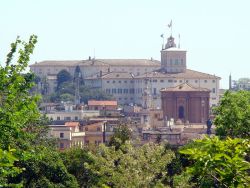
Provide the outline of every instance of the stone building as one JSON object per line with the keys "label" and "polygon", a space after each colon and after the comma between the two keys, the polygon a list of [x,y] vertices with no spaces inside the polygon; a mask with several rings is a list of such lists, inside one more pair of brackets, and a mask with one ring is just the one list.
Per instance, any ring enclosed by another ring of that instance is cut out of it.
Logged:
{"label": "stone building", "polygon": [[208,89],[204,88],[196,88],[186,83],[184,83],[174,87],[166,88],[161,90],[162,106],[163,112],[165,119],[175,118],[174,119],[178,121],[176,122],[185,123],[205,123],[209,116],[209,100],[210,96],[209,95],[210,91]]}
{"label": "stone building", "polygon": [[[219,100],[219,85],[220,77],[211,74],[203,73],[198,71],[187,69],[186,49],[177,48],[172,34],[168,39],[165,46],[161,51],[161,61],[150,59],[151,60],[143,59],[93,59],[74,61],[45,61],[34,64],[30,66],[31,70],[40,77],[46,77],[56,75],[60,70],[65,69],[69,71],[73,75],[77,66],[79,66],[85,81],[85,84],[94,88],[99,88],[109,94],[112,94],[119,104],[136,104],[145,108],[161,108],[161,96],[160,91],[164,88],[174,87],[183,83],[187,83],[196,88],[205,88],[211,91],[210,96],[210,107],[218,104]],[[51,84],[55,84],[55,80],[51,80]]]}

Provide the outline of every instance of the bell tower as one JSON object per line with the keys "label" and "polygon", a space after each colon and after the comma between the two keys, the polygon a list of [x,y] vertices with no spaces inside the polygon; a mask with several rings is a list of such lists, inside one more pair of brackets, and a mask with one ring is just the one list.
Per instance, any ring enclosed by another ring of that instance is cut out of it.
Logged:
{"label": "bell tower", "polygon": [[172,73],[176,73],[185,72],[186,70],[186,50],[184,50],[180,49],[180,45],[179,48],[176,48],[175,40],[173,36],[172,38],[172,33],[169,38],[168,37],[167,42],[165,46],[166,47],[161,50],[161,69],[163,72]]}

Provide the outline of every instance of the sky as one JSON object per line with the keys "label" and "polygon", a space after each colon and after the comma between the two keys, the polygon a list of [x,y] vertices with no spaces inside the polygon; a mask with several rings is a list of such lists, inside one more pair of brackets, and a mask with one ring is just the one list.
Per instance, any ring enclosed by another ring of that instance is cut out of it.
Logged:
{"label": "sky", "polygon": [[228,79],[230,72],[233,80],[245,77],[250,77],[250,21],[249,0],[129,0],[11,0],[2,0],[0,3],[0,62],[2,65],[10,48],[10,44],[19,36],[26,41],[32,33],[38,36],[38,41],[34,53],[31,57],[30,64],[45,60],[80,60],[87,59],[89,56],[102,59],[108,58],[143,59],[147,59],[152,58],[160,60],[160,52],[162,44],[162,38],[159,36],[164,33],[165,38],[170,35],[170,31],[167,26],[172,19],[173,36],[178,44],[178,36],[180,33],[180,46],[187,51],[187,68],[215,75],[221,77],[220,88],[228,89]]}

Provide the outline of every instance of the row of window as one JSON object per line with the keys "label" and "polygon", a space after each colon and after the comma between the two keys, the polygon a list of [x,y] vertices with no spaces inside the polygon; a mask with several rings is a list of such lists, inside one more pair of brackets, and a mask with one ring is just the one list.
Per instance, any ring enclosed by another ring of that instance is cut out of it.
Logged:
{"label": "row of window", "polygon": [[[63,120],[79,120],[78,116],[75,116],[74,119],[70,117],[64,117]],[[56,120],[61,120],[60,116],[57,116]]]}
{"label": "row of window", "polygon": [[[145,83],[150,82],[157,83],[158,81],[162,83],[166,82],[165,81],[165,80],[160,79],[162,80],[152,79],[154,80],[144,80]],[[144,81],[142,80],[138,80],[136,81],[132,80],[130,81],[124,80],[123,83],[128,83],[128,82],[132,83],[137,82],[137,83],[141,83]],[[107,80],[109,81],[106,81],[106,83],[122,83],[122,82],[121,80],[117,81],[115,80],[111,81]],[[176,83],[178,81],[176,80],[172,80],[170,79],[166,81],[169,83],[174,83],[172,82]],[[208,83],[208,80],[204,80],[204,83]],[[179,80],[179,83],[182,83],[183,81],[184,80]],[[195,80],[195,83],[198,83],[199,81],[200,80]],[[217,81],[213,80],[212,79],[212,83],[214,83]],[[188,81],[190,80],[186,80],[186,83],[190,82]]]}
{"label": "row of window", "polygon": [[119,88],[117,89],[115,88],[109,89],[110,88],[106,89],[106,93],[111,94],[117,94],[115,93],[122,94],[122,93],[125,94],[134,94],[135,93],[135,89],[134,88],[126,89]]}

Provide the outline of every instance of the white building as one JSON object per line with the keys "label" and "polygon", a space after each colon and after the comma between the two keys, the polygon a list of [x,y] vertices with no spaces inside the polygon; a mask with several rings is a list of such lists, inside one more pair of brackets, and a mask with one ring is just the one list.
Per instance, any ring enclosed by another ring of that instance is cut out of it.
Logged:
{"label": "white building", "polygon": [[129,104],[131,103],[141,105],[145,107],[150,107],[161,108],[161,101],[160,90],[163,88],[174,87],[182,83],[186,82],[195,87],[199,87],[208,89],[211,91],[210,96],[210,106],[218,104],[219,98],[219,85],[220,77],[209,74],[187,69],[186,50],[176,48],[176,45],[172,36],[170,35],[164,49],[161,50],[161,61],[141,59],[91,59],[79,61],[45,61],[31,65],[30,68],[36,74],[41,77],[45,76],[46,77],[57,74],[60,70],[67,69],[73,76],[77,66],[79,66],[85,80],[85,84],[94,88],[100,88],[109,94],[111,94],[115,97],[119,104]]}

